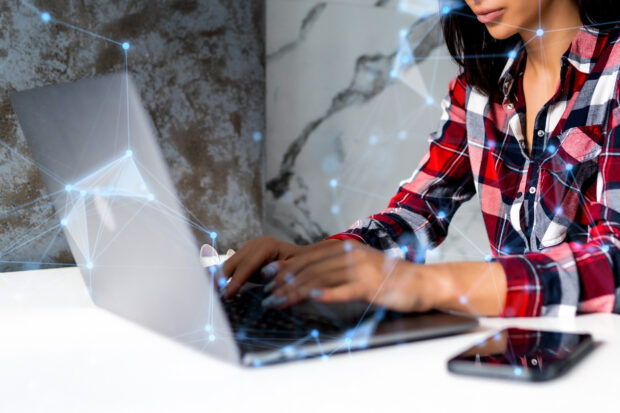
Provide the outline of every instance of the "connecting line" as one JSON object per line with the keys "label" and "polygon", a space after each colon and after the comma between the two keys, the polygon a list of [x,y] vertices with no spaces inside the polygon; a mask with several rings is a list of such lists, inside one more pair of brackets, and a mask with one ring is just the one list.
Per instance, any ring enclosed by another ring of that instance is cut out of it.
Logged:
{"label": "connecting line", "polygon": [[480,253],[483,259],[485,255],[483,251],[468,237],[455,225],[451,221],[450,224],[450,228],[453,228]]}
{"label": "connecting line", "polygon": [[144,202],[135,212],[130,219],[126,221],[124,226],[120,229],[117,232],[112,238],[106,246],[99,251],[97,255],[93,257],[93,261],[94,261],[104,253],[110,245],[112,245],[116,239],[131,223],[140,213],[148,203],[149,202]]}
{"label": "connecting line", "polygon": [[53,227],[28,240],[8,250],[4,251],[0,253],[0,257],[1,257],[23,246],[40,238],[46,234],[60,227],[60,224],[58,224]]}
{"label": "connecting line", "polygon": [[122,44],[124,55],[125,70],[126,86],[126,98],[127,120],[127,138],[128,140],[127,147],[129,151],[131,148],[131,140],[130,117],[129,94],[129,84],[128,61],[128,46],[127,42]]}
{"label": "connecting line", "polygon": [[59,183],[64,184],[63,180],[61,179],[46,168],[38,164],[34,161],[28,158],[20,153],[15,149],[10,147],[0,140],[0,144],[6,149],[10,151],[21,159],[34,166],[41,172],[47,175]]}
{"label": "connecting line", "polygon": [[101,35],[95,33],[81,28],[65,22],[58,20],[54,18],[51,18],[50,21],[65,27],[78,31],[96,38],[112,43],[119,46],[122,46],[122,43],[111,39]]}
{"label": "connecting line", "polygon": [[41,258],[39,259],[43,260],[48,253],[54,243],[62,231],[61,227],[60,229],[59,227],[57,231],[55,234],[51,239],[47,247],[41,255]]}
{"label": "connecting line", "polygon": [[76,265],[77,264],[65,263],[50,262],[36,261],[31,261],[9,260],[0,260],[0,264],[22,264],[29,265],[27,264],[40,265],[58,266],[63,267],[75,267]]}
{"label": "connecting line", "polygon": [[38,202],[45,200],[62,192],[63,192],[63,190],[59,190],[50,194],[40,196],[34,200],[29,201],[23,204],[21,204],[4,213],[3,215],[4,217],[8,217],[13,213],[17,212],[23,208],[30,206]]}
{"label": "connecting line", "polygon": [[587,25],[575,26],[568,27],[557,29],[546,30],[545,32],[547,33],[554,32],[571,30],[585,28],[592,28],[609,25],[612,25],[620,23],[620,19],[619,21],[610,21],[606,22]]}
{"label": "connecting line", "polygon": [[[397,261],[395,260],[387,259],[394,263],[392,267],[384,278],[371,300],[370,300],[368,305],[360,317],[360,318],[355,326],[352,330],[351,336],[354,336],[359,328],[359,327],[364,320],[375,300],[387,281],[390,277],[396,265]],[[330,355],[338,351],[342,346],[342,344],[330,352],[329,356]]]}
{"label": "connecting line", "polygon": [[[179,205],[187,212],[188,216],[196,221],[185,220],[196,228],[207,233],[210,233],[196,215],[191,211],[179,200]],[[134,159],[136,165],[140,167],[140,170],[144,172],[150,176],[156,183],[170,195],[175,198],[178,198],[176,193],[167,189],[167,186],[162,184],[157,177],[148,170],[138,159]]]}

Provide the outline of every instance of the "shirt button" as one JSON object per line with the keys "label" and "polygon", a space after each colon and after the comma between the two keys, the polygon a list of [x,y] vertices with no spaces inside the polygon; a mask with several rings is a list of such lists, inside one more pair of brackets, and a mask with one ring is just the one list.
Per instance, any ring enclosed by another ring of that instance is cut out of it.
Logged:
{"label": "shirt button", "polygon": [[512,103],[508,103],[507,105],[507,109],[509,110],[513,110],[514,108],[514,104]]}
{"label": "shirt button", "polygon": [[531,194],[535,194],[536,192],[536,187],[532,186],[529,189],[529,193]]}
{"label": "shirt button", "polygon": [[543,130],[538,130],[537,134],[539,138],[540,137],[543,137],[545,135],[545,131]]}

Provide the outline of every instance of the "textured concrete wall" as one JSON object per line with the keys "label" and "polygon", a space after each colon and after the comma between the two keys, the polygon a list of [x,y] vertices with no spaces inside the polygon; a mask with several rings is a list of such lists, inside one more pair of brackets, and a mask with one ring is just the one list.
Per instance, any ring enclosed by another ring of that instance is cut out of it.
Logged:
{"label": "textured concrete wall", "polygon": [[[46,0],[28,2],[16,0],[0,3],[0,170],[0,270],[38,268],[42,263],[73,262],[62,232],[56,230],[45,232],[57,224],[37,171],[27,159],[31,156],[8,100],[9,92],[124,70],[123,50],[118,46],[58,23],[65,22],[117,41],[129,41],[128,65],[159,134],[160,143],[183,201],[205,226],[218,232],[218,246],[235,248],[261,231],[262,141],[256,138],[264,129],[264,8],[262,0]],[[40,12],[50,12],[52,20],[46,23],[40,17]],[[209,238],[203,234],[198,234],[203,242]]]}

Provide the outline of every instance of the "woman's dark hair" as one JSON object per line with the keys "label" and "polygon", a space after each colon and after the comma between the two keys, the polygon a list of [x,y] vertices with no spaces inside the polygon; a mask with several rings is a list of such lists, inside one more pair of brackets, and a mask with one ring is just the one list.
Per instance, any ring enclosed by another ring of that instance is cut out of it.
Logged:
{"label": "woman's dark hair", "polygon": [[[439,9],[442,16],[442,24],[444,37],[449,51],[458,65],[462,68],[468,84],[478,89],[489,96],[498,91],[497,83],[508,57],[507,53],[514,48],[520,39],[518,35],[504,40],[497,40],[492,37],[484,25],[479,22],[469,6],[463,0],[439,0]],[[581,20],[585,26],[593,26],[601,30],[605,30],[615,26],[620,22],[620,0],[574,0],[579,8]]]}

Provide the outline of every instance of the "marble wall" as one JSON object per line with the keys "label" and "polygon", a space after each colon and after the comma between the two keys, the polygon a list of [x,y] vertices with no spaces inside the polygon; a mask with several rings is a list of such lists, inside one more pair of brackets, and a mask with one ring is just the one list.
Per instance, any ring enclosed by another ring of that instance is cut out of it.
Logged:
{"label": "marble wall", "polygon": [[[274,236],[300,243],[309,243],[345,229],[357,219],[383,209],[396,191],[401,180],[408,178],[427,149],[428,134],[439,125],[440,101],[447,92],[448,81],[457,72],[442,41],[436,0],[330,0],[321,2],[304,0],[267,0],[266,18],[267,132],[265,211],[265,231]],[[428,261],[480,260],[488,251],[488,241],[483,225],[478,201],[474,199],[461,208],[452,222],[448,241],[427,256]]]}
{"label": "marble wall", "polygon": [[[81,0],[15,0],[0,2],[0,202],[0,270],[35,268],[55,263],[72,263],[72,257],[60,228],[49,231],[57,222],[36,168],[31,165],[28,148],[8,100],[9,92],[124,70],[124,52],[118,45],[84,32],[86,30],[116,41],[129,42],[128,66],[156,127],[162,148],[183,201],[207,228],[217,232],[219,246],[236,248],[249,237],[261,235],[262,160],[264,123],[264,5],[262,1],[232,0],[110,0],[85,2]],[[40,17],[45,11],[51,15],[47,23]],[[203,233],[197,235],[205,241],[209,238]]]}

